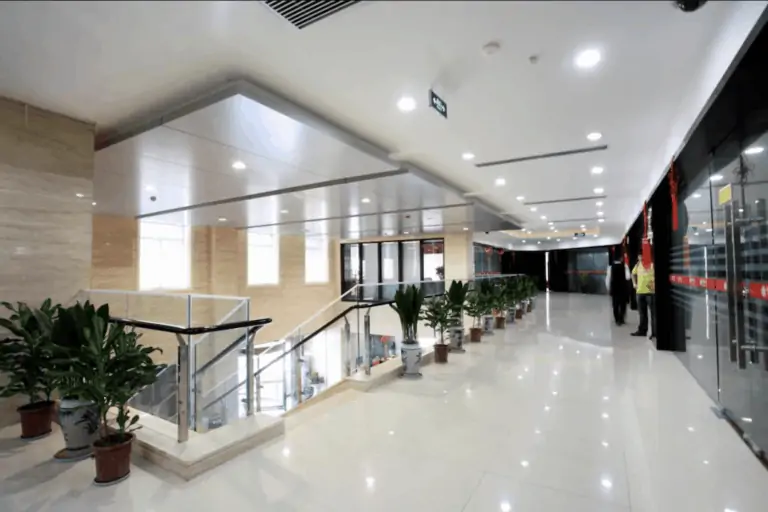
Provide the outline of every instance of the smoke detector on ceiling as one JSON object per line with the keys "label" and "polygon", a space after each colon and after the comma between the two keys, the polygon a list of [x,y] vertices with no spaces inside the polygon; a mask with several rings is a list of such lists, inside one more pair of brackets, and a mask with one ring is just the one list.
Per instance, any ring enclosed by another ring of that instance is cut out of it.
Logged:
{"label": "smoke detector on ceiling", "polygon": [[501,50],[501,46],[500,42],[496,41],[491,41],[482,46],[482,50],[483,54],[487,56],[491,56]]}

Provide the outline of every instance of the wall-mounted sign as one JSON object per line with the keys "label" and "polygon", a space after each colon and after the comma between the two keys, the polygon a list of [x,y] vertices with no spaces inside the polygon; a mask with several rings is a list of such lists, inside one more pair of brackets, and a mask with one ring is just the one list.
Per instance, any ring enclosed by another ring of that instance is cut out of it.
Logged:
{"label": "wall-mounted sign", "polygon": [[723,205],[730,202],[732,198],[732,191],[731,184],[729,184],[719,189],[718,194],[718,201],[719,205]]}
{"label": "wall-mounted sign", "polygon": [[447,103],[441,98],[432,90],[430,88],[429,93],[429,105],[433,108],[445,118],[447,119]]}
{"label": "wall-mounted sign", "polygon": [[585,237],[586,235],[586,233],[582,232],[581,232],[574,233],[573,237]]}

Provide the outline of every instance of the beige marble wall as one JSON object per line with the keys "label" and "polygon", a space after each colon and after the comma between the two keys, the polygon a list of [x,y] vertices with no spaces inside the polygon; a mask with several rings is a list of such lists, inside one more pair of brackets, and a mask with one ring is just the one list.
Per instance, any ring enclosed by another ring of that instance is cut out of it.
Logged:
{"label": "beige marble wall", "polygon": [[[88,286],[91,267],[91,247],[92,235],[91,212],[94,151],[94,126],[0,97],[0,301],[23,301],[36,304],[49,297],[58,302],[68,302],[78,290]],[[0,401],[0,425],[15,421],[17,416],[10,411],[16,406],[14,401]]]}

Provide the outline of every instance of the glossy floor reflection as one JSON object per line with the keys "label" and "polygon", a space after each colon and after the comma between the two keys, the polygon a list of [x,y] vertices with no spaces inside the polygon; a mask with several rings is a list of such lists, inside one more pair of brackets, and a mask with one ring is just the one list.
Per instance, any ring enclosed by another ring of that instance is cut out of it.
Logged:
{"label": "glossy floor reflection", "polygon": [[447,365],[425,367],[422,381],[400,380],[371,393],[346,392],[290,418],[285,438],[250,452],[190,482],[181,482],[141,462],[127,482],[106,489],[91,486],[92,461],[63,465],[49,461],[55,439],[17,448],[6,438],[0,440],[0,508],[3,512],[107,510],[111,511],[244,510],[282,511],[521,512],[759,512],[768,504],[768,474],[731,429],[711,412],[712,403],[674,355],[656,352],[646,340],[629,337],[635,317],[623,328],[612,327],[607,298],[553,294],[548,301],[542,294],[536,311],[519,323],[467,347],[466,354],[451,354]]}

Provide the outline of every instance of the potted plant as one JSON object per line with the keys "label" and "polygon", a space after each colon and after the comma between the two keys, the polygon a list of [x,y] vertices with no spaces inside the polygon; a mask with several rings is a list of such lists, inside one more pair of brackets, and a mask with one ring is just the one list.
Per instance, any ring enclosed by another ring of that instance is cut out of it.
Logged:
{"label": "potted plant", "polygon": [[495,301],[494,295],[496,292],[494,285],[489,279],[484,279],[479,281],[479,293],[481,297],[480,303],[483,305],[484,309],[482,315],[483,334],[489,334],[493,332],[494,320],[492,313]]}
{"label": "potted plant", "polygon": [[397,290],[394,299],[394,304],[389,304],[399,316],[403,338],[401,348],[401,354],[403,365],[403,376],[416,377],[421,376],[420,369],[420,363],[422,355],[422,351],[417,339],[417,333],[424,296],[423,291],[414,285],[409,285],[403,290]]}
{"label": "potted plant", "polygon": [[444,335],[451,321],[451,315],[450,304],[445,296],[437,296],[426,301],[424,305],[423,318],[427,325],[434,330],[439,335],[438,342],[434,345],[435,355],[435,363],[447,363],[448,359],[448,350],[449,346],[445,342]]}
{"label": "potted plant", "polygon": [[[130,475],[130,459],[132,443],[139,416],[131,414],[126,403],[143,388],[155,382],[157,374],[166,366],[153,363],[151,355],[160,349],[142,346],[139,342],[139,334],[126,330],[125,326],[110,322],[108,305],[102,305],[95,313],[89,326],[83,331],[84,343],[79,357],[74,359],[69,369],[70,375],[69,381],[72,387],[68,392],[95,404],[101,421],[99,437],[93,444],[96,470],[95,483],[100,484],[116,483]],[[108,414],[114,407],[115,423],[114,428],[109,427]]]}
{"label": "potted plant", "polygon": [[6,301],[1,304],[12,313],[9,318],[0,318],[0,325],[13,335],[0,343],[0,373],[7,374],[7,383],[0,386],[0,396],[7,397],[23,395],[29,398],[28,403],[17,408],[21,423],[21,438],[30,440],[50,434],[55,403],[51,399],[54,385],[51,373],[53,350],[49,332],[41,329],[41,322],[49,321],[55,315],[56,309],[48,298],[36,311],[20,301],[15,307]]}
{"label": "potted plant", "polygon": [[84,376],[72,370],[77,360],[82,357],[86,342],[85,333],[91,326],[96,315],[96,308],[88,300],[84,304],[78,303],[68,308],[59,308],[56,319],[50,327],[55,356],[53,366],[56,387],[60,394],[57,423],[60,427],[66,445],[53,456],[58,460],[65,461],[76,461],[92,455],[94,442],[97,438],[100,423],[99,412],[95,403],[77,395],[77,391],[83,383]]}
{"label": "potted plant", "polygon": [[531,312],[533,308],[533,298],[535,294],[536,288],[535,282],[533,278],[529,276],[525,276],[524,281],[524,291],[526,302],[526,311]]}
{"label": "potted plant", "polygon": [[504,300],[506,315],[506,323],[515,323],[515,312],[516,308],[518,291],[517,288],[517,283],[515,278],[507,278],[505,283],[504,292]]}
{"label": "potted plant", "polygon": [[464,306],[469,288],[469,284],[454,280],[451,284],[446,295],[449,304],[450,320],[448,329],[450,342],[450,350],[457,352],[464,352],[463,346],[464,332],[463,320]]}
{"label": "potted plant", "polygon": [[494,318],[494,328],[499,329],[505,328],[506,291],[506,285],[505,281],[499,281],[494,284],[491,294],[492,311]]}
{"label": "potted plant", "polygon": [[473,319],[472,327],[470,327],[470,342],[480,342],[482,338],[482,318],[486,309],[482,295],[478,290],[473,290],[468,292],[464,307],[464,311]]}

